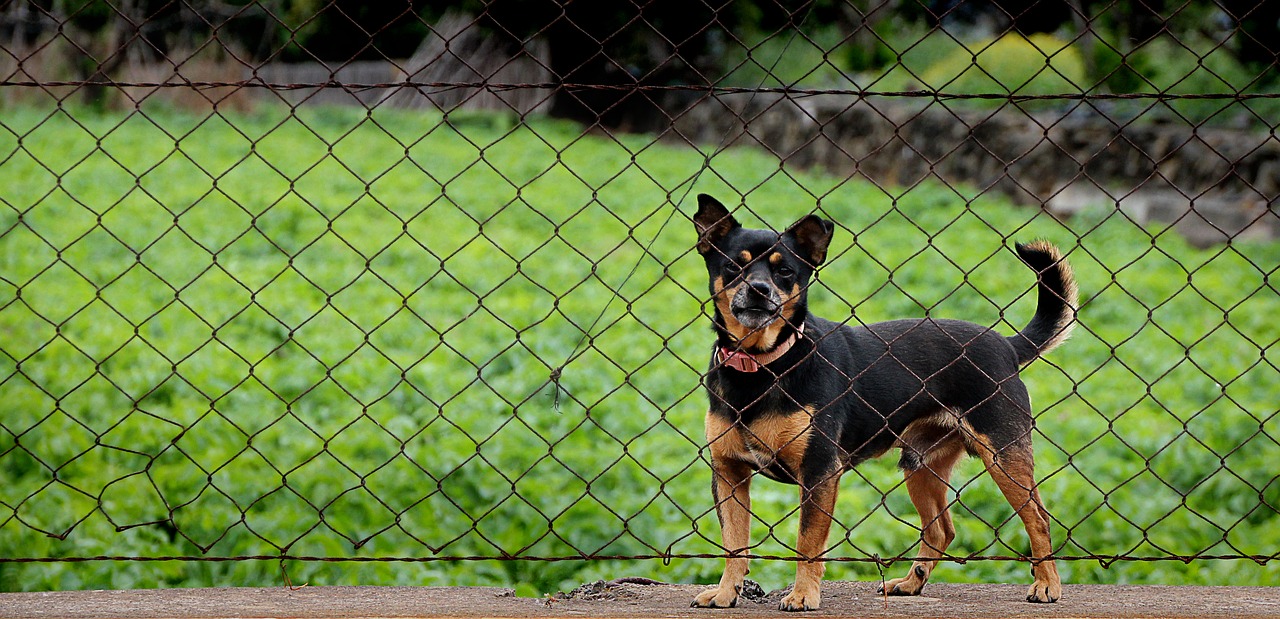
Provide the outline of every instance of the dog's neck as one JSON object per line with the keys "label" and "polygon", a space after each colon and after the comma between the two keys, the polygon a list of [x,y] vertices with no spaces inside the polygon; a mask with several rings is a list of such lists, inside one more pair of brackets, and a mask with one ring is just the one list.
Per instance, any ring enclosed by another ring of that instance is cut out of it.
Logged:
{"label": "dog's neck", "polygon": [[716,362],[724,367],[747,373],[756,372],[762,367],[780,358],[788,352],[799,338],[803,336],[804,325],[800,324],[791,331],[790,335],[767,352],[756,354],[748,353],[741,350],[717,345]]}

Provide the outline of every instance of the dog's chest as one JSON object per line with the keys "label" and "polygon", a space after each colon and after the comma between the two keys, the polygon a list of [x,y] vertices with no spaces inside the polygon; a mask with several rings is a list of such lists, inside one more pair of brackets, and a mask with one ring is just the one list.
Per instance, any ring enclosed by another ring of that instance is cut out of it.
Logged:
{"label": "dog's chest", "polygon": [[709,413],[706,419],[706,435],[713,457],[744,462],[772,477],[781,477],[772,473],[785,472],[791,482],[800,470],[801,461],[809,443],[813,430],[813,411],[807,408],[789,413],[765,415],[748,423],[729,419],[719,414]]}

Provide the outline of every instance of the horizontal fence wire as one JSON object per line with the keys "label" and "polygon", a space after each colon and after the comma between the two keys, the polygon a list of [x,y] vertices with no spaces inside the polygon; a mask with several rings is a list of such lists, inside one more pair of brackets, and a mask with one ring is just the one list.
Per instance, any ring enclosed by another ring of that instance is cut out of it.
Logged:
{"label": "horizontal fence wire", "polygon": [[[712,480],[708,391],[717,309],[693,220],[699,193],[716,195],[745,226],[780,229],[812,212],[835,223],[829,255],[807,288],[809,311],[852,328],[904,317],[961,318],[1012,336],[1036,311],[1036,275],[1018,262],[1013,243],[1045,238],[1074,266],[1081,293],[1073,338],[1021,372],[1034,404],[1035,481],[1050,515],[1052,553],[1071,583],[1125,578],[1266,584],[1280,550],[1280,409],[1276,405],[1280,245],[1278,17],[1268,3],[1061,2],[1057,3],[847,1],[708,3],[473,3],[31,1],[0,8],[0,589],[215,584],[277,575],[265,562],[300,562],[305,577],[332,582],[530,583],[544,591],[619,570],[647,569],[672,580],[714,582],[725,556],[760,558],[765,579],[808,559],[796,546],[799,495],[792,487],[756,479],[750,546],[736,555],[722,543]],[[872,577],[883,566],[929,557],[896,453],[845,472],[823,556],[835,577]],[[975,459],[960,462],[945,488],[957,540],[936,555],[974,578],[1016,578],[1035,562],[1015,510]],[[329,563],[372,567],[340,575],[322,571]],[[415,573],[376,571],[389,563],[422,565]]]}
{"label": "horizontal fence wire", "polygon": [[483,90],[494,93],[521,90],[574,90],[635,93],[654,92],[702,93],[709,95],[734,94],[779,94],[797,97],[824,95],[841,95],[861,98],[872,97],[921,98],[945,100],[961,100],[968,99],[1010,101],[1154,100],[1210,100],[1239,101],[1280,98],[1280,93],[1267,92],[1249,93],[1240,92],[1228,93],[1067,93],[1047,94],[971,93],[924,90],[896,91],[838,88],[811,88],[791,86],[767,87],[741,87],[706,85],[633,85],[570,83],[432,82],[407,81],[380,83],[353,83],[334,80],[300,83],[266,82],[259,80],[216,82],[201,81],[129,82],[107,81],[59,81],[47,82],[13,81],[0,82],[4,86],[29,88],[105,86],[115,88],[181,88],[185,89],[260,88],[271,90],[300,90],[328,88],[350,91],[382,91],[401,88],[441,90]]}

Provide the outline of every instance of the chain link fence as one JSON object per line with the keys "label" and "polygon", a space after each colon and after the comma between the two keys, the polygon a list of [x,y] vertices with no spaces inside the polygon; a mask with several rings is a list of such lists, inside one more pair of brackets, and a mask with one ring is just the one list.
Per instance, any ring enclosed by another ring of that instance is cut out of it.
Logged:
{"label": "chain link fence", "polygon": [[[812,211],[837,223],[835,242],[809,296],[813,313],[853,325],[906,316],[960,317],[1011,334],[1034,312],[1034,280],[1009,249],[1014,241],[1043,237],[1063,248],[1081,283],[1079,326],[1069,344],[1024,371],[1036,407],[1037,480],[1053,518],[1054,551],[1066,582],[1273,584],[1280,534],[1276,268],[1280,263],[1277,6],[1247,2],[919,2],[896,0],[624,3],[261,1],[43,0],[0,4],[0,589],[253,584],[289,579],[328,584],[516,584],[533,593],[630,573],[683,582],[715,582],[724,553],[710,493],[701,381],[713,338],[704,268],[694,248],[692,192],[718,195],[745,224],[780,227]],[[893,461],[861,465],[843,484],[827,553],[832,578],[879,578],[885,566],[914,558],[921,530]],[[1028,541],[995,487],[974,461],[958,468],[949,496],[959,532],[939,579],[1022,579]],[[795,489],[762,481],[756,491],[751,552],[761,581],[781,587],[795,559]]]}

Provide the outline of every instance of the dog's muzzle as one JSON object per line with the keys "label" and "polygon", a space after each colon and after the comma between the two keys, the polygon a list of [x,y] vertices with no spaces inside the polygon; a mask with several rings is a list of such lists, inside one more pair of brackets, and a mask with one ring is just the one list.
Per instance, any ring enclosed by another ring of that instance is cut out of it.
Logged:
{"label": "dog's muzzle", "polygon": [[782,300],[776,289],[770,284],[763,282],[747,282],[738,289],[731,302],[730,309],[735,319],[745,327],[752,330],[762,329],[771,324],[779,318],[782,305]]}

